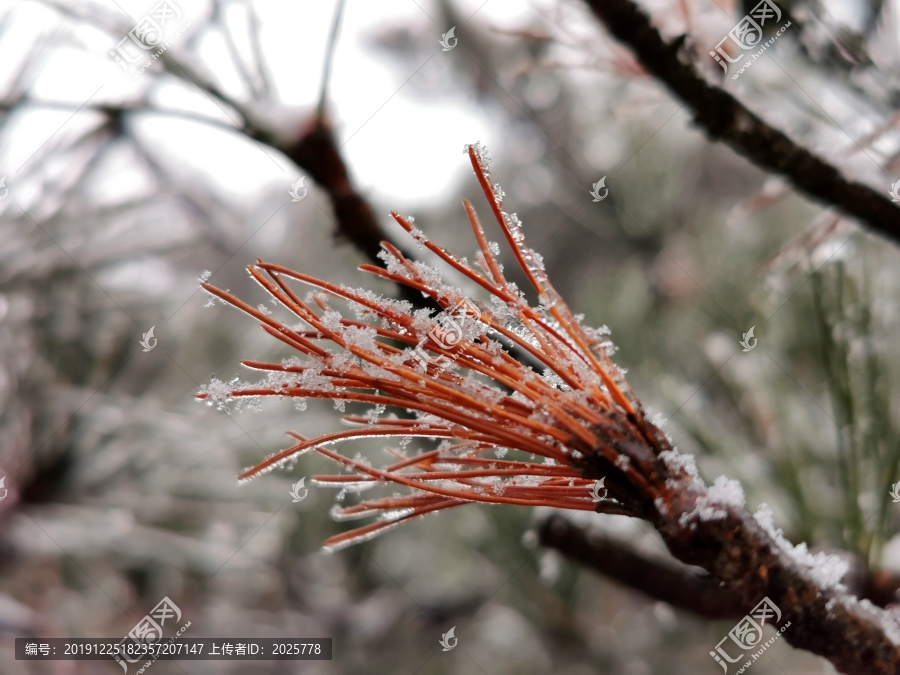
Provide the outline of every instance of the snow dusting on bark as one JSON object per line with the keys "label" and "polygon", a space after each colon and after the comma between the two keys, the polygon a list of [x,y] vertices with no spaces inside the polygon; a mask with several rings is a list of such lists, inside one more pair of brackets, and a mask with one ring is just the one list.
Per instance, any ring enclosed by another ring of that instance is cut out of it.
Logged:
{"label": "snow dusting on bark", "polygon": [[821,552],[814,554],[810,553],[805,542],[795,546],[785,538],[782,530],[775,525],[773,511],[767,504],[761,503],[754,517],[759,524],[779,546],[786,553],[795,561],[807,569],[815,581],[824,589],[842,588],[840,582],[849,569],[849,563],[838,555]]}

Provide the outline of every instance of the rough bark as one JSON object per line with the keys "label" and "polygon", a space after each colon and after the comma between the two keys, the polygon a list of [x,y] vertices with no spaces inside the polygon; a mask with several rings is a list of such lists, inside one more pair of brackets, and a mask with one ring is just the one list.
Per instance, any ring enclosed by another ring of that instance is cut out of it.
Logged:
{"label": "rough bark", "polygon": [[783,613],[783,621],[791,621],[790,628],[782,635],[790,644],[827,658],[840,672],[850,675],[896,675],[900,670],[900,647],[891,641],[878,621],[891,620],[886,612],[873,608],[863,611],[844,590],[822,588],[812,578],[809,570],[790,557],[745,509],[717,506],[726,513],[719,519],[684,518],[683,514],[692,514],[702,496],[686,476],[666,480],[665,498],[658,507],[654,524],[674,556],[684,563],[703,567],[715,582],[736,593],[745,605],[752,607],[766,596],[776,603]]}

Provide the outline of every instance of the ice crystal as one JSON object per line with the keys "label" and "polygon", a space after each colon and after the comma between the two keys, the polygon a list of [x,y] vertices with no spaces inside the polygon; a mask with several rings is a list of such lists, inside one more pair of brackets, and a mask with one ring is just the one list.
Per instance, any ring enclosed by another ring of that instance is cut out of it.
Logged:
{"label": "ice crystal", "polygon": [[694,483],[702,487],[704,483],[697,470],[694,456],[690,454],[685,454],[679,453],[677,449],[663,452],[659,456],[669,469],[674,472],[685,472],[692,478]]}
{"label": "ice crystal", "polygon": [[378,417],[386,410],[386,406],[382,404],[378,404],[375,408],[369,410],[367,414],[367,421],[369,425],[374,425],[378,419]]}
{"label": "ice crystal", "polygon": [[[479,141],[471,146],[476,156],[479,163],[486,173],[489,174],[492,168],[493,160],[488,149]],[[468,153],[469,147],[467,144],[464,148],[464,153]]]}
{"label": "ice crystal", "polygon": [[[428,299],[433,308],[416,309],[408,302],[384,297],[368,289],[337,285],[261,260],[247,270],[283,310],[296,316],[288,323],[277,322],[264,304],[252,307],[203,280],[203,289],[223,303],[232,304],[261,322],[268,333],[301,355],[277,363],[243,362],[252,370],[265,372],[261,382],[211,381],[197,397],[223,409],[259,408],[262,396],[294,397],[296,409],[305,411],[307,398],[331,399],[350,427],[308,440],[292,432],[293,444],[240,474],[244,480],[290,464],[304,453],[315,452],[340,466],[339,475],[313,477],[313,484],[340,488],[339,499],[391,482],[407,486],[408,494],[365,500],[332,510],[335,520],[380,517],[375,523],[331,537],[324,545],[328,552],[377,536],[404,521],[470,501],[597,511],[583,475],[586,457],[613,463],[630,477],[644,468],[633,465],[621,449],[648,443],[646,420],[621,371],[607,358],[614,350],[606,328],[584,328],[549,283],[541,254],[527,247],[521,222],[515,213],[502,211],[503,190],[490,180],[491,155],[480,142],[465,148],[495,219],[540,303],[533,307],[517,284],[507,279],[499,262],[500,244],[489,239],[468,202],[466,208],[478,244],[474,264],[431,243],[412,218],[390,214],[421,250],[427,249],[442,261],[441,267],[407,259],[400,249],[387,242],[379,256],[385,267],[363,266],[364,271],[389,277]],[[336,452],[351,439],[394,439],[387,449],[391,465],[376,470],[361,454],[352,459]],[[651,428],[655,448],[672,473],[685,470],[702,487],[691,457],[679,455]],[[443,281],[442,270],[470,280],[490,301],[470,300],[464,291]],[[709,508],[727,508],[728,497],[717,483],[706,496]],[[406,450],[414,438],[436,443],[436,450]],[[291,286],[297,282],[313,287],[304,302]],[[526,352],[541,364],[534,369],[517,359]],[[651,501],[658,496],[655,486],[640,487]],[[511,448],[532,461],[506,459]],[[406,416],[383,415],[389,406]]]}
{"label": "ice crystal", "polygon": [[840,582],[849,570],[849,562],[835,554],[820,552],[814,555],[810,553],[805,543],[794,546],[785,538],[782,530],[775,525],[773,510],[765,503],[761,503],[754,517],[759,524],[784,552],[799,564],[807,568],[813,579],[825,590],[840,587]]}
{"label": "ice crystal", "polygon": [[681,520],[682,525],[697,518],[701,521],[719,520],[727,517],[729,508],[739,509],[744,507],[745,503],[743,488],[738,481],[720,475],[715,480],[713,484],[704,495],[698,499],[692,512],[682,514]]}
{"label": "ice crystal", "polygon": [[239,382],[237,378],[227,383],[214,377],[209,384],[201,386],[201,391],[208,395],[206,399],[208,405],[214,405],[220,410],[228,410],[227,406],[233,399],[232,393],[235,387]]}
{"label": "ice crystal", "polygon": [[378,258],[385,263],[385,267],[389,273],[407,277],[409,276],[409,272],[407,269],[398,258],[387,250],[383,250],[378,253]]}
{"label": "ice crystal", "polygon": [[411,232],[411,234],[416,243],[418,249],[424,249],[425,241],[427,241],[426,237],[422,231],[414,228]]}
{"label": "ice crystal", "polygon": [[739,509],[745,507],[745,499],[743,489],[740,483],[736,480],[720,475],[715,480],[713,484],[708,491],[708,499],[712,503]]}

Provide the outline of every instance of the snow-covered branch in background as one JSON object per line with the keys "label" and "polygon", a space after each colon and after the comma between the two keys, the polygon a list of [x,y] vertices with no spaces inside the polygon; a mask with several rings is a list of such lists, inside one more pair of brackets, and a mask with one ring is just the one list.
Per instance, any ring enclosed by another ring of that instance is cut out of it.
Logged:
{"label": "snow-covered branch in background", "polygon": [[694,122],[714,140],[721,141],[762,169],[786,177],[798,190],[823,203],[834,206],[864,222],[871,230],[896,242],[900,242],[900,211],[888,196],[889,180],[880,191],[845,178],[839,169],[793,141],[784,133],[765,122],[724,89],[713,85],[701,76],[684,50],[683,40],[665,41],[646,13],[632,0],[585,0],[587,5],[615,38],[629,47],[642,66],[688,106],[693,114]]}

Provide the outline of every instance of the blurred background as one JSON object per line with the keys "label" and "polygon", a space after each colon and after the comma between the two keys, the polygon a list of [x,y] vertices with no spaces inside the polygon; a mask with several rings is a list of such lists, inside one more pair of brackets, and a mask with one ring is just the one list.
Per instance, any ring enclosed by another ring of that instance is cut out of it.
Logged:
{"label": "blurred background", "polygon": [[[0,470],[7,493],[0,503],[0,673],[118,673],[116,664],[84,661],[37,665],[13,660],[14,637],[122,637],[165,596],[177,604],[191,625],[185,637],[333,637],[334,659],[320,662],[157,662],[153,673],[347,673],[626,675],[719,673],[708,653],[736,622],[703,619],[637,592],[538,545],[534,528],[547,514],[520,508],[472,505],[433,515],[331,556],[320,552],[322,540],[349,527],[328,517],[335,492],[308,484],[312,474],[337,471],[314,456],[240,486],[237,473],[285,446],[288,428],[310,436],[338,428],[340,412],[319,401],[300,411],[284,400],[229,414],[193,400],[210,378],[245,377],[239,359],[269,360],[282,352],[254,321],[207,298],[198,285],[201,275],[254,305],[267,300],[242,269],[259,257],[338,283],[397,293],[355,270],[367,256],[338,230],[332,198],[294,154],[319,106],[336,3],[274,0],[174,1],[171,47],[142,73],[115,48],[159,4],[154,0],[16,0],[0,3]],[[801,195],[693,128],[688,111],[612,40],[581,1],[349,0],[342,11],[323,108],[353,187],[391,238],[421,256],[386,215],[395,208],[437,242],[463,256],[475,250],[460,201],[467,196],[488,216],[462,145],[482,141],[495,157],[493,172],[560,292],[589,325],[608,325],[632,386],[682,452],[694,453],[708,483],[720,473],[742,481],[751,510],[768,502],[789,539],[854,560],[853,587],[882,606],[893,601],[900,574],[900,522],[890,494],[900,461],[896,387],[900,257],[897,246]],[[750,8],[732,0],[654,0],[642,4],[668,39],[685,34],[698,68],[773,125],[853,178],[886,193],[900,174],[900,2],[896,0],[783,0],[792,25],[768,53],[734,81],[707,55]],[[675,565],[646,523],[590,514],[575,521],[662,565]],[[754,667],[755,675],[834,673],[825,661],[778,641]],[[385,461],[379,443],[356,442],[341,451]],[[290,486],[305,476],[310,497],[294,504]],[[459,648],[443,653],[438,641],[454,625]],[[609,197],[595,203],[588,191],[604,176]],[[738,344],[752,326],[757,345],[751,352]],[[440,42],[452,26],[458,43],[446,52]]]}

